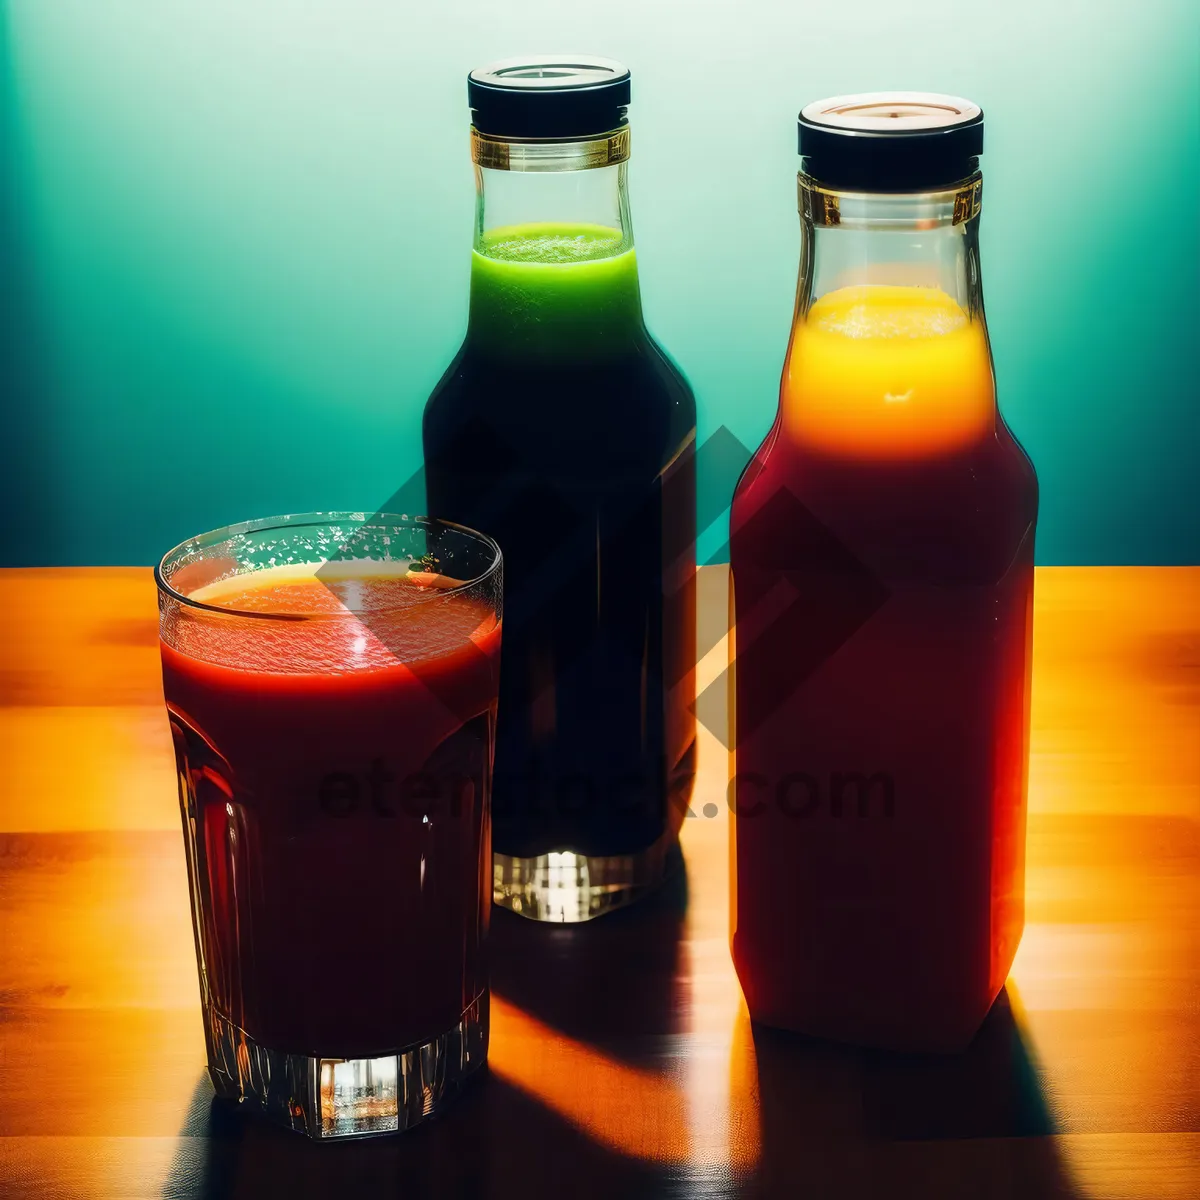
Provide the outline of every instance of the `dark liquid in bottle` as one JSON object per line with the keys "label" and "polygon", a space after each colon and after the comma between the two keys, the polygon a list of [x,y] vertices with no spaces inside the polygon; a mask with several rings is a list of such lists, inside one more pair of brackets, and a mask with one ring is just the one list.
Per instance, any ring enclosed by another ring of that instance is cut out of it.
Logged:
{"label": "dark liquid in bottle", "polygon": [[694,754],[694,400],[687,383],[648,335],[642,321],[634,255],[614,230],[585,226],[528,226],[492,232],[473,264],[471,326],[465,344],[429,399],[423,423],[429,509],[445,518],[485,530],[499,542],[505,559],[505,625],[493,796],[494,850],[519,858],[565,849],[588,856],[634,854],[678,829],[691,786]]}

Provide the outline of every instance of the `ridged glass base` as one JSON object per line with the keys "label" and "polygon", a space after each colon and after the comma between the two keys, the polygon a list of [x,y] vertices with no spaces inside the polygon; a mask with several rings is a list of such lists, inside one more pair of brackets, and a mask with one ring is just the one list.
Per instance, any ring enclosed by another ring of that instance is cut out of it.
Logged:
{"label": "ridged glass base", "polygon": [[631,903],[651,892],[663,881],[667,872],[670,851],[678,835],[672,830],[643,851],[624,856],[588,856],[568,851],[552,852],[527,859],[498,853],[494,854],[493,903],[533,920],[565,923],[584,922]]}
{"label": "ridged glass base", "polygon": [[322,1058],[267,1049],[214,1011],[209,1014],[209,1073],[218,1096],[257,1108],[270,1119],[317,1140],[389,1134],[407,1130],[440,1112],[456,1095],[462,1082],[486,1061],[489,1026],[489,997],[485,991],[470,1005],[454,1028],[427,1042],[395,1053],[360,1059]]}

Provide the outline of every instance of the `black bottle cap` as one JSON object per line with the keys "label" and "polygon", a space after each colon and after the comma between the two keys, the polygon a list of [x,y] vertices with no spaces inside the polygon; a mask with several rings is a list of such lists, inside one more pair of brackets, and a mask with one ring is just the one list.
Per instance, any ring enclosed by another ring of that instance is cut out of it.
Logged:
{"label": "black bottle cap", "polygon": [[510,138],[586,138],[624,127],[631,91],[631,72],[621,63],[605,58],[565,55],[507,59],[470,72],[468,76],[468,97],[474,127],[481,133]]}
{"label": "black bottle cap", "polygon": [[979,106],[965,99],[932,93],[906,92],[881,92],[837,97],[810,103],[799,114],[799,149],[804,173],[821,183],[837,189],[888,192],[927,190],[951,186],[975,174],[983,147],[983,113]]}

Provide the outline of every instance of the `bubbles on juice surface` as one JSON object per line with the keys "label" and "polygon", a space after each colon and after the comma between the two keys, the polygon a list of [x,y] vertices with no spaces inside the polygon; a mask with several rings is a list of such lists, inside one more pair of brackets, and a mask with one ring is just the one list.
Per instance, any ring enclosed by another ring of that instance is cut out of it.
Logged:
{"label": "bubbles on juice surface", "polygon": [[497,627],[494,614],[486,603],[455,591],[460,581],[425,570],[421,563],[367,561],[278,567],[244,573],[191,592],[189,599],[227,611],[229,615],[179,607],[174,614],[167,640],[175,650],[202,661],[258,672],[336,674],[381,669],[443,656],[486,638]]}
{"label": "bubbles on juice surface", "polygon": [[968,316],[952,297],[937,288],[907,287],[887,285],[858,285],[835,290],[823,296],[810,308],[807,319],[809,326],[825,332],[858,339],[924,338],[943,336],[963,328],[970,322]]}
{"label": "bubbles on juice surface", "polygon": [[981,319],[972,319],[950,295],[938,288],[895,284],[863,284],[836,289],[820,297],[796,326],[782,392],[784,427],[796,442],[846,461],[923,460],[959,452],[995,434],[994,386],[986,332]]}
{"label": "bubbles on juice surface", "polygon": [[364,559],[337,563],[289,565],[244,572],[189,592],[189,600],[235,611],[308,616],[349,612],[375,612],[409,608],[430,598],[433,593],[457,586],[459,582],[427,570],[421,562],[383,561]]}
{"label": "bubbles on juice surface", "polygon": [[481,250],[486,257],[502,261],[559,265],[609,258],[625,250],[624,239],[620,230],[603,226],[538,226],[497,228],[484,235]]}

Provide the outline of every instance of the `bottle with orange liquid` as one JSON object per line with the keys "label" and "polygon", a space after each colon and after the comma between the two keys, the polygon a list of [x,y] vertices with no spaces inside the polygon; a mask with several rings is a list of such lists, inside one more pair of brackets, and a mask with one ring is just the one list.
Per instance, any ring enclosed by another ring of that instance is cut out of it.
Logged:
{"label": "bottle with orange liquid", "polygon": [[798,298],[775,424],[736,488],[732,511],[732,606],[735,614],[732,951],[751,1015],[759,1022],[856,1043],[908,1050],[955,1050],[968,1044],[1004,983],[1022,932],[1036,475],[997,409],[981,286],[978,237],[983,119],[978,106],[952,97],[899,92],[836,98],[807,106],[800,117],[802,247]]}

